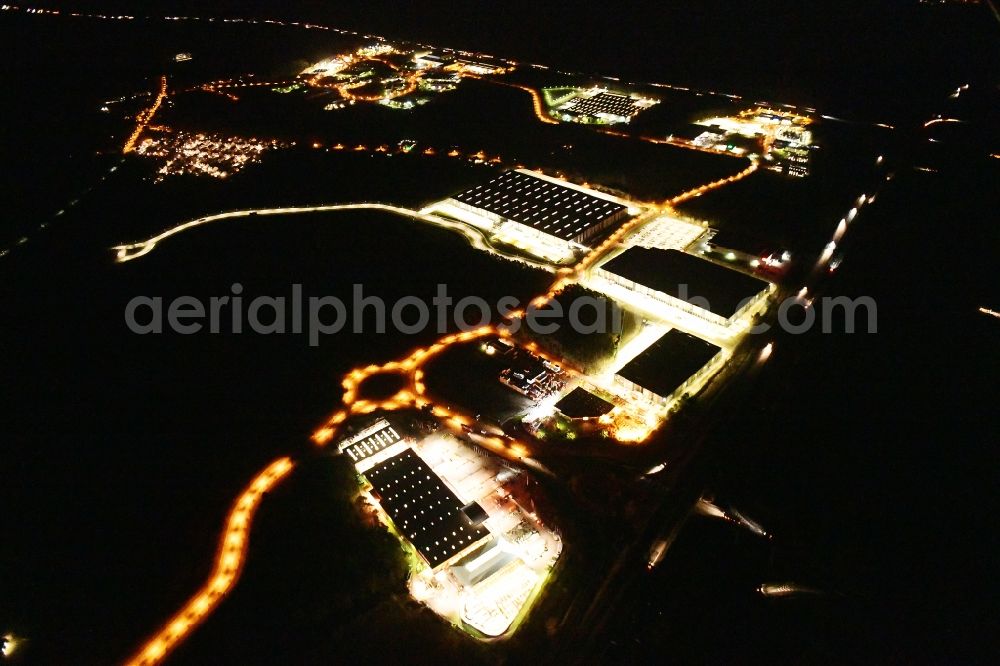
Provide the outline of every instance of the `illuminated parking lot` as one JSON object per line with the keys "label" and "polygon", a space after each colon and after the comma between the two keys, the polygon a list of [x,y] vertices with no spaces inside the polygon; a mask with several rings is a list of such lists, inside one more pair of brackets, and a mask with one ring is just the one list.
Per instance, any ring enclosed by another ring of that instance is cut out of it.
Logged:
{"label": "illuminated parking lot", "polygon": [[424,437],[402,436],[386,419],[380,419],[338,445],[339,450],[350,457],[369,484],[366,496],[384,521],[420,555],[410,576],[410,595],[452,623],[472,630],[473,635],[500,636],[514,629],[517,618],[522,617],[561,552],[561,538],[541,522],[532,509],[521,504],[527,495],[511,488],[523,483],[523,477],[450,433],[440,432]]}

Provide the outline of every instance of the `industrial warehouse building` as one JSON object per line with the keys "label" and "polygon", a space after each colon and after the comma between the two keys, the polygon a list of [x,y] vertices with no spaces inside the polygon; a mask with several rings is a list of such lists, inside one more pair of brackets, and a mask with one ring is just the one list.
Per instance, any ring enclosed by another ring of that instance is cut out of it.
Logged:
{"label": "industrial warehouse building", "polygon": [[610,226],[624,219],[628,213],[625,205],[582,188],[526,171],[508,171],[489,181],[452,197],[449,203],[499,224],[515,222],[526,235],[542,238],[555,239],[581,247]]}
{"label": "industrial warehouse building", "polygon": [[403,440],[393,426],[387,420],[382,419],[339,445],[340,452],[348,456],[358,469],[363,472],[363,461],[376,456],[387,448]]}
{"label": "industrial warehouse building", "polygon": [[561,540],[518,504],[504,499],[503,484],[511,478],[507,467],[484,457],[452,435],[439,433],[415,439],[412,432],[393,424],[389,418],[379,418],[338,443],[338,450],[354,461],[355,469],[361,474],[367,503],[378,510],[381,522],[428,566],[412,566],[407,586],[413,598],[452,622],[459,621],[487,637],[504,635],[528,605],[544,573],[550,570],[561,550]]}
{"label": "industrial warehouse building", "polygon": [[589,419],[599,417],[609,412],[614,408],[614,404],[581,387],[576,387],[568,394],[559,400],[554,407],[565,416],[572,419]]}
{"label": "industrial warehouse building", "polygon": [[774,286],[763,280],[675,249],[649,248],[634,246],[599,267],[597,273],[599,277],[634,292],[639,293],[726,328],[765,300]]}
{"label": "industrial warehouse building", "polygon": [[678,330],[671,329],[616,373],[614,381],[617,386],[640,396],[651,403],[662,407],[681,395],[700,380],[707,377],[717,370],[726,359],[720,347]]}
{"label": "industrial warehouse building", "polygon": [[454,62],[454,60],[450,58],[446,58],[432,53],[426,53],[422,54],[418,54],[414,56],[414,62],[419,69],[428,69],[439,68]]}
{"label": "industrial warehouse building", "polygon": [[364,475],[372,486],[372,494],[400,532],[416,549],[432,569],[458,558],[491,536],[474,507],[460,501],[429,466],[411,448],[406,448],[403,452],[387,459],[367,470]]}
{"label": "industrial warehouse building", "polygon": [[626,95],[601,91],[594,95],[577,97],[568,103],[560,107],[560,111],[567,112],[583,117],[592,117],[616,123],[627,122],[643,108],[635,99]]}

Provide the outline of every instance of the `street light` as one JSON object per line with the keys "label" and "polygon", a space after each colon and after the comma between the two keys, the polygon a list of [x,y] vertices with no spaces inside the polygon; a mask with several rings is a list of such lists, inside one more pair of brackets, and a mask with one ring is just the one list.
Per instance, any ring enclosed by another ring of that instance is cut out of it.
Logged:
{"label": "street light", "polygon": [[770,357],[773,352],[774,346],[773,342],[769,342],[768,344],[763,347],[761,351],[759,356],[758,363],[763,363],[767,361]]}

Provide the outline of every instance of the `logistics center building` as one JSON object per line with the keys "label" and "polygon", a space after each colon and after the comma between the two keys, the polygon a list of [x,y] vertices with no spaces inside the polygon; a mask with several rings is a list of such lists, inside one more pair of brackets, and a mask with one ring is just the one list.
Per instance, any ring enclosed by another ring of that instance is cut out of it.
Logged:
{"label": "logistics center building", "polygon": [[727,328],[763,302],[775,287],[766,281],[676,249],[665,249],[634,246],[603,264],[597,270],[598,276],[616,285],[648,297],[723,327]]}
{"label": "logistics center building", "polygon": [[725,355],[718,346],[676,329],[671,329],[617,372],[614,378],[615,385],[635,394],[651,404],[663,407],[718,370],[725,360]]}
{"label": "logistics center building", "polygon": [[412,449],[408,449],[367,470],[364,475],[372,487],[372,494],[398,529],[416,549],[432,569],[459,558],[476,546],[490,538],[490,532],[467,506],[463,504],[426,463]]}
{"label": "logistics center building", "polygon": [[525,233],[538,237],[549,237],[584,248],[588,242],[610,226],[624,219],[628,214],[628,208],[620,202],[601,196],[596,192],[542,176],[529,171],[516,170],[506,172],[489,181],[452,197],[449,202],[458,207],[489,219],[498,224],[515,222]]}

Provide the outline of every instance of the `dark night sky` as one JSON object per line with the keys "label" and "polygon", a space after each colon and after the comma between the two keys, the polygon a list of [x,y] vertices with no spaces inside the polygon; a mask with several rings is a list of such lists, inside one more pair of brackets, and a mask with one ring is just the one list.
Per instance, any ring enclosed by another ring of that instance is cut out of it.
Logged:
{"label": "dark night sky", "polygon": [[[212,3],[181,1],[149,3],[148,13],[180,13],[289,18],[314,21],[399,38],[417,39],[451,47],[467,47],[499,55],[583,71],[614,74],[641,80],[703,86],[826,108],[842,113],[905,114],[913,97],[937,93],[997,69],[1000,59],[1000,31],[985,6],[929,8],[913,0],[850,0],[839,2],[817,2],[809,0],[704,0],[697,2],[625,3],[594,5],[572,2],[544,3],[515,0],[504,2],[391,2],[383,0],[360,2],[278,2],[226,0]],[[104,9],[120,6],[129,13],[143,14],[140,3],[94,3]],[[976,32],[956,29],[960,24],[983,24]]]}

